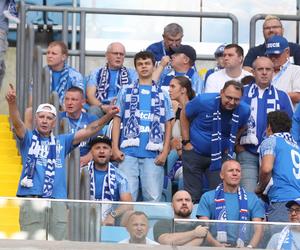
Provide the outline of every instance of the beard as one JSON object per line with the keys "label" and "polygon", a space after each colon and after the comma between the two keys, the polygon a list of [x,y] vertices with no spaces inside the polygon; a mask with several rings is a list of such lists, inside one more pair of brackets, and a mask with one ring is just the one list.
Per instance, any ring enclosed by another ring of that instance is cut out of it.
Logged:
{"label": "beard", "polygon": [[176,213],[177,216],[182,218],[186,218],[190,216],[192,212],[191,210],[185,210],[181,211],[183,210],[178,210]]}

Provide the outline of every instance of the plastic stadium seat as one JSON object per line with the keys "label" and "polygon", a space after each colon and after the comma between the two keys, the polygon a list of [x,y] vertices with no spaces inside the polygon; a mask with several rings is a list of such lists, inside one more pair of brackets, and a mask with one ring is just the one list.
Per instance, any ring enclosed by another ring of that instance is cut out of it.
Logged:
{"label": "plastic stadium seat", "polygon": [[[56,12],[48,12],[47,15],[47,24],[52,25],[62,25],[62,13]],[[63,6],[72,7],[73,5],[73,1],[71,0],[47,0],[47,6]],[[68,25],[71,25],[72,23],[72,14],[69,14],[68,17]],[[79,15],[77,15],[77,25],[81,24],[80,23],[79,19]],[[77,2],[77,6],[79,6],[79,0]]]}
{"label": "plastic stadium seat", "polygon": [[113,242],[115,243],[125,239],[129,237],[129,235],[125,227],[115,226],[102,226],[101,229],[101,238],[100,236],[101,242]]}
{"label": "plastic stadium seat", "polygon": [[[26,17],[27,23],[30,23],[40,25],[44,24],[44,21],[43,12],[29,11],[31,12],[27,12],[27,19]],[[26,0],[25,3],[29,5],[43,5],[43,0]]]}

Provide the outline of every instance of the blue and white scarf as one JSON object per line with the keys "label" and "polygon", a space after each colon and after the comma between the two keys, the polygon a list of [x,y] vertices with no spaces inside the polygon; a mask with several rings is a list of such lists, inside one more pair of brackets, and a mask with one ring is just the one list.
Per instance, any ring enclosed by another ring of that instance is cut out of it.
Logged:
{"label": "blue and white scarf", "polygon": [[[128,86],[126,90],[125,105],[124,119],[123,126],[123,135],[124,137],[121,146],[123,148],[131,146],[140,146],[140,141],[139,137],[140,133],[140,122],[139,99],[139,84],[137,80],[133,85]],[[163,147],[165,127],[165,114],[164,95],[161,89],[153,81],[151,91],[151,118],[149,140],[146,146],[146,149],[152,151],[162,151]]]}
{"label": "blue and white scarf", "polygon": [[[215,219],[225,221],[223,220],[227,220],[227,215],[225,199],[224,194],[224,187],[222,182],[216,189],[215,194]],[[242,221],[248,221],[249,219],[248,204],[247,198],[247,194],[244,188],[239,186],[238,190],[239,208],[240,209],[239,216],[239,220]],[[217,240],[220,242],[227,242],[227,238],[226,225],[225,223],[217,223]],[[245,243],[246,235],[246,224],[240,224],[239,229],[239,233],[238,238],[236,242],[237,243],[237,247],[244,247]]]}
{"label": "blue and white scarf", "polygon": [[[211,148],[211,160],[210,171],[217,171],[221,169],[222,159],[222,138],[221,129],[222,131],[221,124],[221,111],[220,113],[221,101],[220,103],[221,98],[219,94],[215,100],[214,106],[213,121],[212,125]],[[233,112],[231,122],[231,128],[229,142],[229,146],[227,155],[229,158],[233,158],[234,147],[239,123],[239,107],[241,106],[237,106],[235,110]]]}
{"label": "blue and white scarf", "polygon": [[[37,130],[33,130],[31,145],[28,152],[26,161],[25,172],[25,177],[21,181],[21,186],[28,188],[33,187],[33,181],[36,164],[38,159],[42,153],[43,148],[41,144],[41,136]],[[49,148],[47,158],[47,164],[45,167],[45,174],[42,198],[51,198],[53,190],[54,179],[55,175],[56,155],[56,139],[52,132],[49,138]]]}
{"label": "blue and white scarf", "polygon": [[240,144],[243,145],[248,144],[252,144],[256,146],[259,144],[259,140],[257,136],[257,129],[258,120],[262,119],[266,119],[266,114],[272,111],[279,110],[281,108],[278,95],[277,89],[272,85],[267,88],[264,92],[262,97],[264,104],[260,106],[258,105],[259,99],[259,87],[255,84],[251,84],[247,96],[244,96],[244,100],[248,103],[250,103],[251,111],[250,116],[248,120],[247,129],[243,134],[240,140]]}
{"label": "blue and white scarf", "polygon": [[[69,76],[69,72],[70,66],[69,66],[65,63],[62,71],[61,72],[60,76],[59,83],[54,90],[55,91],[58,93],[59,101],[61,105],[63,104],[63,100],[64,100],[65,93],[67,86]],[[50,86],[52,86],[52,76],[53,72],[51,68],[49,66],[50,76]]]}
{"label": "blue and white scarf", "polygon": [[[162,78],[162,81],[161,85],[164,86],[168,86],[170,85],[170,81],[176,76],[178,75],[174,69],[172,69],[164,78],[163,80]],[[192,81],[192,78],[195,72],[195,69],[196,68],[192,67],[183,75],[186,77],[192,82],[190,83],[194,83]]]}
{"label": "blue and white scarf", "polygon": [[[110,81],[110,77],[108,65],[107,63],[102,69],[100,69],[97,75],[97,83],[96,94],[96,98],[100,101],[107,99],[107,97]],[[129,83],[129,75],[127,69],[123,66],[119,69],[118,74],[118,79],[116,82],[117,91],[118,93],[122,86]]]}
{"label": "blue and white scarf", "polygon": [[[109,163],[108,167],[108,171],[104,178],[103,185],[103,187],[98,187],[102,189],[102,191],[101,200],[106,201],[104,200],[113,201],[116,193],[117,188],[116,175],[116,170],[113,164]],[[96,200],[96,188],[95,184],[94,167],[94,161],[90,161],[88,165],[90,180],[90,199],[92,200]]]}
{"label": "blue and white scarf", "polygon": [[293,235],[292,234],[289,228],[289,226],[287,226],[280,232],[280,236],[278,240],[277,247],[276,245],[276,250],[282,250],[280,249],[287,250],[292,250]]}
{"label": "blue and white scarf", "polygon": [[[275,133],[269,136],[270,138],[273,137],[279,137],[283,138],[286,142],[294,147],[298,148],[299,150],[299,147],[297,143],[289,132],[283,132],[279,133]],[[274,184],[272,176],[271,178],[263,192],[263,194],[267,195],[268,193],[268,192],[273,185]]]}

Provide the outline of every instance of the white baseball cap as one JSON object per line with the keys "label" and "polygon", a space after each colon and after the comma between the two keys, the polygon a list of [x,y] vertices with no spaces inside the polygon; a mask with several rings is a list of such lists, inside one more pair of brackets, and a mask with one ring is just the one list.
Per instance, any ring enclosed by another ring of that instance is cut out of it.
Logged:
{"label": "white baseball cap", "polygon": [[52,114],[56,117],[57,116],[57,112],[55,107],[51,104],[47,103],[43,103],[45,104],[40,104],[37,109],[36,112],[36,113],[43,112],[48,112]]}

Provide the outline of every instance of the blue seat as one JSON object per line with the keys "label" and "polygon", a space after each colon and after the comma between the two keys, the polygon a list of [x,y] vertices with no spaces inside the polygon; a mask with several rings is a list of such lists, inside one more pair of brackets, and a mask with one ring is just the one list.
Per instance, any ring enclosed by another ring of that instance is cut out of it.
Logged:
{"label": "blue seat", "polygon": [[[28,12],[26,17],[27,23],[30,23],[38,25],[43,25],[44,23],[44,19],[43,12],[39,11],[30,11]],[[25,3],[29,5],[43,5],[43,0],[25,0]]]}
{"label": "blue seat", "polygon": [[[62,20],[63,16],[61,12],[48,12],[47,15],[47,24],[52,25],[62,25]],[[47,0],[47,5],[50,6],[63,6],[72,7],[73,5],[73,1],[71,0]],[[72,14],[69,14],[68,17],[68,24],[71,25],[72,23]],[[80,21],[79,16],[78,14],[76,18],[77,22],[77,25],[80,25]],[[81,5],[80,4],[80,1],[78,0],[77,1],[77,6]]]}
{"label": "blue seat", "polygon": [[115,243],[125,239],[129,237],[129,235],[125,227],[117,226],[102,226],[101,229],[101,238],[100,236],[101,242],[106,242]]}
{"label": "blue seat", "polygon": [[[100,238],[101,242],[112,243],[116,243],[125,239],[129,238],[129,234],[126,228],[127,227],[115,226],[102,226],[101,229],[101,236]],[[153,228],[149,228],[147,236],[149,239],[154,240],[153,232]]]}

